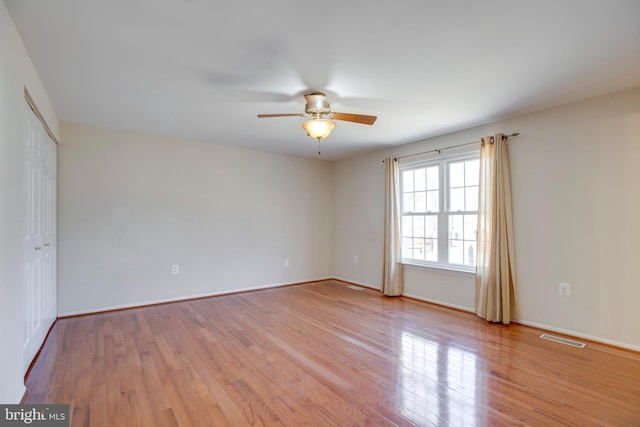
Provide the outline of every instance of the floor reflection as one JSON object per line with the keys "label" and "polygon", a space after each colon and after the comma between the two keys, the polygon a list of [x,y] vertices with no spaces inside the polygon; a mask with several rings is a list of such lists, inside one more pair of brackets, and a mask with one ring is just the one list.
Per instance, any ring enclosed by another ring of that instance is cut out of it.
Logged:
{"label": "floor reflection", "polygon": [[427,425],[476,426],[476,413],[477,359],[475,354],[454,345],[444,345],[404,330],[401,337],[401,360],[399,374],[401,387],[400,404],[403,416],[419,425]]}

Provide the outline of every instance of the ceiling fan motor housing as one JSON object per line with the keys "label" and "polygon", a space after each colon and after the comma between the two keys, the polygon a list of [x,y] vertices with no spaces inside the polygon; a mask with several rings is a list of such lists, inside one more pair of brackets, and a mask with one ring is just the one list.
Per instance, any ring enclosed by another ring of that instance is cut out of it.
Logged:
{"label": "ceiling fan motor housing", "polygon": [[315,92],[310,94],[304,95],[307,102],[305,109],[305,112],[309,114],[330,114],[330,106],[326,99],[326,95],[320,92]]}

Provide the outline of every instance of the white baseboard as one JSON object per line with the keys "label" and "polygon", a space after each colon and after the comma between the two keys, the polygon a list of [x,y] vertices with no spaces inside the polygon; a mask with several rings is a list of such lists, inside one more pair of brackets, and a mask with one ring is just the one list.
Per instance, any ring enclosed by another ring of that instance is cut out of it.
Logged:
{"label": "white baseboard", "polygon": [[369,284],[352,280],[338,277],[333,277],[333,279],[337,280],[351,284],[353,284],[369,288],[377,290],[380,290],[380,288]]}
{"label": "white baseboard", "polygon": [[640,352],[640,346],[637,346],[621,342],[607,339],[591,335],[568,330],[534,322],[523,320],[518,320],[514,322],[527,326],[533,327],[547,331],[555,332],[592,341],[639,352]]}
{"label": "white baseboard", "polygon": [[[640,352],[640,346],[633,345],[626,343],[586,334],[529,321],[523,320],[518,320],[514,322],[527,326],[529,326],[551,332],[555,332],[596,342],[630,350]],[[470,307],[462,306],[438,300],[423,297],[418,295],[403,293],[403,296],[431,303],[438,305],[472,313],[476,313],[474,309]],[[353,280],[335,277],[335,279],[354,284],[375,289],[379,289],[378,288],[365,283],[358,282]]]}
{"label": "white baseboard", "polygon": [[[468,307],[457,305],[442,301],[431,299],[416,295],[405,293],[403,293],[402,296],[435,304],[464,311],[470,312],[474,313],[474,309]],[[334,277],[334,279],[353,284],[377,290],[380,290],[379,287],[373,286],[369,284],[348,279],[338,277]]]}
{"label": "white baseboard", "polygon": [[[150,305],[182,301],[186,300],[216,296],[271,288],[305,283],[310,282],[334,279],[372,289],[379,290],[379,287],[365,283],[339,277],[324,277],[317,278],[250,287],[218,291],[157,300],[140,302],[113,306],[109,306],[91,309],[59,313],[58,317],[65,317],[103,312],[115,310],[139,307]],[[555,332],[592,341],[640,352],[640,346],[633,345],[626,343],[581,333],[534,322],[519,319],[516,323],[541,329],[546,331]],[[474,313],[474,309],[469,307],[457,305],[442,301],[411,294],[403,293],[403,296],[467,312]],[[26,390],[23,385],[18,402],[20,401]]]}
{"label": "white baseboard", "polygon": [[289,282],[285,282],[279,283],[234,289],[228,289],[219,291],[197,294],[188,295],[157,300],[143,301],[132,303],[119,305],[100,307],[84,310],[64,312],[58,313],[58,317],[61,318],[80,315],[91,314],[124,309],[140,307],[151,305],[182,301],[186,300],[210,297],[244,292],[279,287],[304,283],[331,279],[331,277],[325,277],[323,278],[314,278]]}
{"label": "white baseboard", "polygon": [[411,294],[403,293],[403,296],[427,302],[446,307],[468,312],[473,313],[475,312],[473,308],[471,308],[464,306],[449,303],[416,295]]}

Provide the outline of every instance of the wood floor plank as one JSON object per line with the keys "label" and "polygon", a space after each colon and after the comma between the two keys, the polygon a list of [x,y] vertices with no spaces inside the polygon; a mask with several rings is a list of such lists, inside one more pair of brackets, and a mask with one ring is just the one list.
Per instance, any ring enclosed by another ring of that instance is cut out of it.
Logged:
{"label": "wood floor plank", "polygon": [[591,342],[582,350],[539,339],[540,330],[515,324],[505,326],[488,324],[472,314],[401,297],[387,299],[374,290],[353,291],[343,281],[325,281],[57,320],[26,382],[28,403],[70,403],[72,426],[423,426],[640,426],[640,353]]}

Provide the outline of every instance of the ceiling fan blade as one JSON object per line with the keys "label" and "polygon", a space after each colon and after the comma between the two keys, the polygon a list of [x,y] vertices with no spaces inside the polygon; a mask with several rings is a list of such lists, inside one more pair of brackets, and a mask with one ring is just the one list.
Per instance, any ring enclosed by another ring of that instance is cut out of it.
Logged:
{"label": "ceiling fan blade", "polygon": [[286,113],[284,114],[258,114],[257,117],[260,118],[264,118],[281,117],[300,116],[302,117],[306,115],[303,113]]}
{"label": "ceiling fan blade", "polygon": [[377,118],[377,116],[354,114],[346,113],[334,112],[330,114],[332,119],[353,122],[362,124],[373,125]]}

